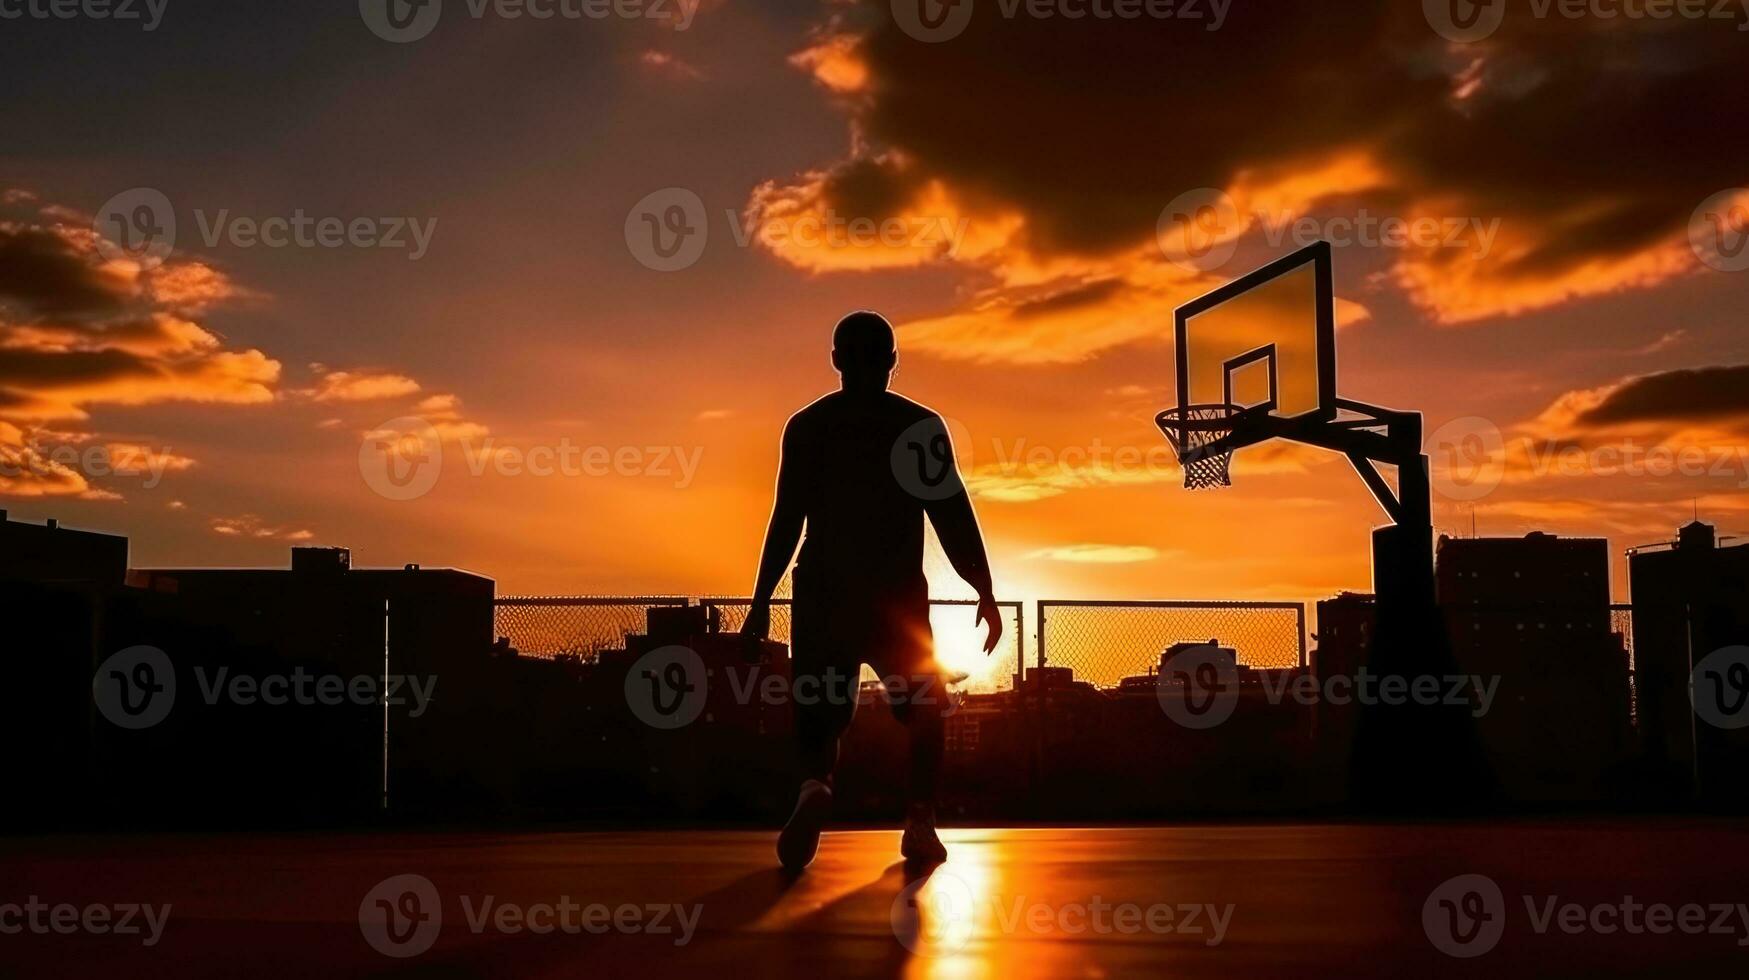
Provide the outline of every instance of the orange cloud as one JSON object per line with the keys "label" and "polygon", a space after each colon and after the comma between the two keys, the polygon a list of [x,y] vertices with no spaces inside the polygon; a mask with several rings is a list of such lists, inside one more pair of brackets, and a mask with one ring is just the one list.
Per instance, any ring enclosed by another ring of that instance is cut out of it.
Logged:
{"label": "orange cloud", "polygon": [[1160,552],[1152,547],[1133,545],[1092,544],[1088,543],[1040,549],[1026,554],[1024,558],[1083,564],[1125,564],[1152,561],[1160,557]]}
{"label": "orange cloud", "polygon": [[314,388],[299,390],[297,394],[319,403],[373,401],[401,397],[419,392],[422,388],[417,381],[405,375],[393,372],[367,369],[361,370],[328,370],[322,364],[311,365],[319,374]]}
{"label": "orange cloud", "polygon": [[257,515],[245,514],[233,517],[212,517],[209,522],[209,527],[214,533],[229,537],[244,537],[258,539],[271,539],[297,543],[312,540],[315,536],[310,530],[279,525],[270,525]]}
{"label": "orange cloud", "polygon": [[791,56],[790,63],[809,72],[822,85],[835,93],[854,93],[866,89],[869,79],[869,68],[857,52],[858,42],[856,36],[844,34],[831,34],[823,37],[811,46]]}

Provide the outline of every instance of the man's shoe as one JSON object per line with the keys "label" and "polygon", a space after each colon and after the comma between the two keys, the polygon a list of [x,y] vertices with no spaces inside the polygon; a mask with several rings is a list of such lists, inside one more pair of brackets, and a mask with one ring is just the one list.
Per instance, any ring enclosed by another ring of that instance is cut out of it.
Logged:
{"label": "man's shoe", "polygon": [[821,834],[831,812],[832,792],[829,786],[817,780],[808,780],[802,784],[795,810],[778,837],[777,850],[781,866],[788,871],[797,872],[808,866],[816,855]]}
{"label": "man's shoe", "polygon": [[901,842],[901,854],[909,863],[930,865],[944,863],[947,859],[947,851],[937,835],[933,817],[913,814],[908,818]]}

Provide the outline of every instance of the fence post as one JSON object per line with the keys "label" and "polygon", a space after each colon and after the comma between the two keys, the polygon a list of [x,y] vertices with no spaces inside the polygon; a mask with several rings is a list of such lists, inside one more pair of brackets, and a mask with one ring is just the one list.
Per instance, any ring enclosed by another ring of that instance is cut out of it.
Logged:
{"label": "fence post", "polygon": [[1299,666],[1302,670],[1308,667],[1308,656],[1309,638],[1307,634],[1307,626],[1306,603],[1299,603],[1297,611],[1298,630]]}
{"label": "fence post", "polygon": [[1036,666],[1041,668],[1046,665],[1045,637],[1046,627],[1046,610],[1047,604],[1044,599],[1035,600],[1036,622]]}

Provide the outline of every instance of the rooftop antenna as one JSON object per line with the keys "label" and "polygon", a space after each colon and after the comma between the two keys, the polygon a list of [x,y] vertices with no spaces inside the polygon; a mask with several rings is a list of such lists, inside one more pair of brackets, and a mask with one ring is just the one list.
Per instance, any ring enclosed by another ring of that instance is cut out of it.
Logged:
{"label": "rooftop antenna", "polygon": [[1476,513],[1476,507],[1472,503],[1472,539],[1476,539],[1478,537],[1476,524],[1477,520]]}

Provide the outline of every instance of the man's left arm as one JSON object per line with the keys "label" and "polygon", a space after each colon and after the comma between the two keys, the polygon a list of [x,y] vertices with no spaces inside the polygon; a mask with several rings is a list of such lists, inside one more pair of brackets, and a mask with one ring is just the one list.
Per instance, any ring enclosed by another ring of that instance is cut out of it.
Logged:
{"label": "man's left arm", "polygon": [[984,541],[969,495],[958,472],[956,460],[949,441],[947,463],[955,491],[946,497],[925,501],[925,509],[950,563],[958,575],[974,588],[978,596],[977,621],[988,628],[984,649],[989,654],[999,643],[1002,631],[1002,619],[994,598],[992,576]]}

